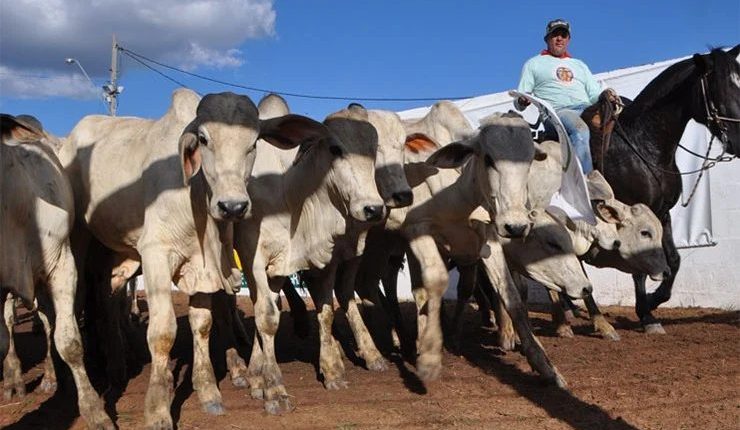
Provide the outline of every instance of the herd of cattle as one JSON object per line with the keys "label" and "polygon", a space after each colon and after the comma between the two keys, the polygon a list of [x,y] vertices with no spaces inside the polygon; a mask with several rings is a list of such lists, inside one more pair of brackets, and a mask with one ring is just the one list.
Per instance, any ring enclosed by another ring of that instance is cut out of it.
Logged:
{"label": "herd of cattle", "polygon": [[[598,171],[587,177],[597,224],[591,225],[547,205],[561,184],[561,145],[551,141],[534,143],[528,122],[513,114],[491,116],[474,130],[453,103],[438,102],[424,118],[403,122],[397,114],[352,104],[319,122],[290,112],[283,98],[268,94],[257,106],[246,96],[231,93],[209,94],[201,99],[189,90],[176,90],[169,111],[160,120],[98,116],[84,117],[66,138],[53,137],[31,116],[1,114],[0,177],[1,203],[0,290],[5,317],[0,325],[0,344],[6,397],[25,392],[13,341],[15,297],[38,312],[62,359],[70,366],[77,389],[80,414],[91,428],[114,428],[86,374],[78,317],[86,312],[79,291],[98,298],[105,327],[107,367],[113,380],[126,368],[115,362],[125,348],[118,319],[129,318],[118,302],[128,280],[143,272],[149,311],[147,338],[151,360],[151,374],[143,411],[147,428],[172,428],[173,375],[167,364],[177,329],[170,284],[189,294],[189,321],[193,337],[192,384],[205,411],[215,414],[225,413],[210,358],[209,335],[212,325],[223,319],[236,326],[233,295],[242,283],[232,252],[240,255],[254,308],[256,329],[249,364],[230,347],[225,352],[230,378],[236,386],[247,386],[271,414],[293,409],[275,354],[275,338],[280,319],[279,296],[284,291],[305,330],[309,321],[299,316],[304,305],[287,277],[301,270],[318,316],[320,346],[319,369],[327,389],[347,387],[341,349],[332,334],[334,296],[347,315],[360,354],[370,371],[388,368],[363,321],[357,298],[387,310],[390,320],[400,323],[395,278],[406,255],[418,312],[416,373],[423,382],[439,378],[442,368],[441,304],[451,266],[460,271],[455,322],[459,334],[463,307],[476,290],[493,304],[502,348],[513,349],[517,343],[531,365],[543,378],[564,388],[567,384],[533,334],[527,317],[523,276],[538,281],[554,293],[584,299],[596,329],[605,338],[616,340],[619,336],[598,311],[581,262],[660,277],[668,269],[661,247],[662,225],[646,205],[620,203]],[[48,366],[41,388],[55,390],[53,366]],[[564,336],[573,334],[560,314],[558,332]],[[226,307],[217,306],[215,292],[227,291]]]}

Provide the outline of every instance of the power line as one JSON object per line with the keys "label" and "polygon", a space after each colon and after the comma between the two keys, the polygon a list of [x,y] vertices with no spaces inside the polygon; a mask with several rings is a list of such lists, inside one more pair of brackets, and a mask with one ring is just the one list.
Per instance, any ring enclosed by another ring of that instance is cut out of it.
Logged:
{"label": "power line", "polygon": [[[141,64],[147,68],[151,70],[174,83],[180,86],[188,89],[192,89],[183,83],[165,74],[141,60],[127,50],[119,47],[122,52],[128,56]],[[197,91],[193,90],[194,91],[200,96],[202,97],[203,95]]]}
{"label": "power line", "polygon": [[[361,97],[330,96],[296,93],[253,87],[221,80],[191,72],[172,66],[157,61],[127,49],[119,45],[118,48],[123,52],[140,63],[173,81],[176,82],[173,78],[168,77],[144,62],[149,62],[168,69],[197,78],[219,84],[263,93],[273,93],[285,96],[300,98],[328,100],[361,101],[396,102],[403,102],[414,101],[425,102],[443,100],[455,100],[468,99],[475,96],[440,97],[426,98],[395,98]],[[178,83],[180,85],[185,86],[184,84]]]}

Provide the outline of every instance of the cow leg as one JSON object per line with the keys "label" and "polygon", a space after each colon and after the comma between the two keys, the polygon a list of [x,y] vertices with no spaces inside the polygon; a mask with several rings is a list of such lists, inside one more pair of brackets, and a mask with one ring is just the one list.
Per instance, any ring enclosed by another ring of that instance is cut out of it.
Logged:
{"label": "cow leg", "polygon": [[150,429],[172,429],[173,425],[170,413],[171,403],[173,399],[173,375],[168,366],[170,351],[174,343],[177,325],[171,294],[172,273],[174,269],[170,264],[167,249],[147,247],[142,254],[142,270],[145,277],[145,285],[149,310],[149,324],[147,330],[147,340],[151,358],[151,367],[149,383],[145,398],[144,412],[145,418],[145,426]]}
{"label": "cow leg", "polygon": [[553,323],[556,328],[556,332],[559,337],[568,338],[573,338],[574,334],[567,318],[566,317],[564,307],[564,302],[561,298],[561,293],[548,289],[548,293],[551,303],[551,312]]}
{"label": "cow leg", "polygon": [[312,277],[309,290],[317,310],[317,316],[319,324],[320,351],[319,366],[325,388],[333,390],[347,388],[348,384],[345,378],[345,369],[338,343],[332,334],[332,327],[334,315],[333,304],[333,289],[336,271],[336,264],[330,264]]}
{"label": "cow leg", "polygon": [[340,305],[345,311],[359,351],[359,356],[363,358],[368,369],[374,371],[384,371],[388,369],[388,364],[377,348],[362,318],[355,296],[355,282],[361,261],[361,257],[357,257],[342,263],[337,273],[337,281],[335,285],[335,293]]}
{"label": "cow leg", "polygon": [[[515,329],[514,324],[501,298],[495,289],[491,286],[494,299],[494,303],[493,307],[498,327],[498,339],[499,347],[505,351],[513,351],[520,342]],[[518,292],[524,287],[519,286],[524,282],[519,274],[514,273],[511,277]],[[522,303],[522,306],[526,313],[526,304]],[[486,276],[485,282],[490,282]]]}
{"label": "cow leg", "polygon": [[256,326],[262,345],[255,341],[251,357],[257,361],[254,365],[251,359],[249,364],[250,378],[250,386],[254,397],[255,391],[260,389],[260,382],[256,381],[256,375],[261,374],[263,379],[263,397],[265,401],[265,410],[270,414],[277,414],[290,411],[294,408],[283,383],[282,375],[275,356],[275,338],[279,325],[280,313],[276,302],[280,299],[279,292],[285,278],[275,278],[268,281],[266,273],[256,268],[265,268],[264,264],[254,263],[254,269],[250,275],[254,279],[249,284],[254,286],[253,290],[256,297],[254,308]]}
{"label": "cow leg", "polygon": [[584,298],[584,302],[586,306],[593,324],[595,331],[600,334],[602,338],[614,341],[619,341],[620,337],[614,328],[606,319],[600,311],[592,295],[593,294],[587,294]]}
{"label": "cow leg", "polygon": [[16,300],[12,295],[8,294],[7,299],[4,304],[4,323],[8,331],[8,347],[6,355],[3,361],[3,378],[4,390],[3,395],[5,400],[10,400],[14,392],[21,398],[26,395],[25,384],[22,377],[22,368],[21,363],[16,353],[14,341],[14,327],[16,320]]}
{"label": "cow leg", "polygon": [[544,349],[532,332],[527,313],[522,303],[516,287],[506,265],[502,247],[498,242],[489,240],[488,244],[491,249],[491,256],[482,259],[486,273],[494,289],[502,300],[506,311],[511,318],[514,326],[521,342],[522,350],[532,368],[542,375],[546,380],[551,381],[561,388],[565,388],[567,384],[556,368],[550,361]]}
{"label": "cow leg", "polygon": [[128,282],[129,293],[131,297],[131,306],[130,313],[133,320],[137,321],[141,320],[140,319],[141,312],[139,308],[137,296],[137,279],[134,275]]}
{"label": "cow leg", "polygon": [[457,286],[457,300],[453,320],[453,349],[459,354],[462,344],[464,326],[462,317],[465,308],[476,287],[476,283],[477,265],[469,265],[467,266],[459,266],[458,269],[460,275]]}
{"label": "cow leg", "polygon": [[228,295],[223,292],[219,292],[211,296],[212,304],[212,313],[215,317],[214,322],[216,329],[224,343],[226,351],[226,364],[232,385],[238,388],[244,388],[248,385],[247,378],[248,369],[245,362],[240,355],[237,349],[237,336],[243,343],[248,343],[248,336],[239,316],[235,295]]}
{"label": "cow leg", "polygon": [[192,385],[198,396],[203,410],[208,413],[215,415],[223,415],[225,411],[222,400],[221,394],[218,388],[210,357],[209,346],[209,340],[212,324],[211,301],[211,294],[197,293],[190,297],[189,310],[189,319],[193,340],[193,356]]}
{"label": "cow leg", "polygon": [[296,289],[289,277],[286,277],[284,281],[282,289],[288,302],[290,309],[290,314],[293,320],[294,332],[300,338],[304,339],[309,336],[310,326],[309,316],[305,302]]}
{"label": "cow leg", "polygon": [[[443,295],[448,286],[449,276],[445,264],[440,255],[435,242],[431,236],[423,235],[416,235],[409,240],[410,250],[421,269],[421,283],[425,297],[415,297],[421,306],[418,311],[419,319],[419,329],[417,346],[418,356],[416,364],[417,374],[421,380],[426,382],[439,379],[442,369],[442,337],[440,317],[440,309]],[[414,270],[416,265],[410,261],[408,266]],[[421,292],[419,286],[414,284],[415,291]]]}
{"label": "cow leg", "polygon": [[[44,367],[44,374],[40,386],[43,392],[48,393],[52,393],[56,391],[57,387],[57,379],[51,351],[52,351],[52,338],[53,334],[52,327],[48,318],[43,312],[36,312],[42,324],[46,338],[47,349],[43,367]],[[39,298],[42,300],[47,299],[44,294]]]}
{"label": "cow leg", "polygon": [[[47,316],[55,313],[54,343],[60,356],[69,367],[72,373],[77,389],[79,411],[89,428],[100,428],[111,429],[115,428],[112,422],[105,412],[103,401],[91,385],[85,369],[83,359],[84,353],[81,339],[74,312],[74,303],[76,292],[77,275],[75,269],[75,265],[70,248],[66,245],[61,251],[58,263],[49,279],[48,285],[53,305],[53,310],[43,304],[47,301],[45,297],[41,297],[39,311]],[[39,295],[48,294],[42,288]]]}
{"label": "cow leg", "polygon": [[10,294],[0,288],[0,306],[2,306],[4,315],[3,314],[3,318],[0,318],[0,360],[4,360],[8,353],[9,349],[9,344],[11,335],[9,329],[5,316],[7,301],[6,303],[6,299],[10,299],[9,295]]}

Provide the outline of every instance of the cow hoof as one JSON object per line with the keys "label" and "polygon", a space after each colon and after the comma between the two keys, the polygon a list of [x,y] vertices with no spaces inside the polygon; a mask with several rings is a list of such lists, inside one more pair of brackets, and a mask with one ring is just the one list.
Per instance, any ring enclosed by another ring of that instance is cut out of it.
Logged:
{"label": "cow hoof", "polygon": [[382,372],[388,370],[389,367],[387,362],[383,357],[379,357],[379,358],[375,360],[369,361],[366,363],[368,370],[370,370],[376,372]]}
{"label": "cow hoof", "polygon": [[644,326],[644,329],[646,334],[657,335],[665,335],[667,331],[665,331],[660,323],[651,323],[653,324],[648,324]]}
{"label": "cow hoof", "polygon": [[11,389],[5,389],[3,393],[3,396],[4,400],[8,401],[11,400],[13,394],[13,390]]}
{"label": "cow hoof", "polygon": [[562,338],[573,338],[574,336],[571,326],[567,325],[562,325],[558,327],[556,331],[558,336]]}
{"label": "cow hoof", "polygon": [[173,425],[171,420],[168,416],[168,418],[162,418],[145,426],[147,430],[173,430]]}
{"label": "cow hoof", "polygon": [[45,379],[44,378],[40,384],[40,386],[41,390],[45,393],[50,394],[55,392],[57,388],[57,382],[52,380]]}
{"label": "cow hoof", "polygon": [[618,341],[622,340],[618,333],[614,330],[610,331],[600,333],[602,338],[606,340],[613,341]]}
{"label": "cow hoof", "polygon": [[264,399],[264,390],[261,388],[254,388],[250,390],[250,395],[253,399],[262,400]]}
{"label": "cow hoof", "polygon": [[275,415],[279,415],[285,413],[291,412],[295,408],[287,395],[281,395],[278,399],[274,400],[269,400],[265,402],[265,410],[268,414]]}
{"label": "cow hoof", "polygon": [[232,385],[237,388],[245,388],[248,386],[248,382],[246,378],[242,376],[238,376],[231,379],[231,381]]}
{"label": "cow hoof", "polygon": [[203,411],[209,414],[214,415],[225,415],[225,409],[223,405],[220,401],[209,401],[202,404]]}
{"label": "cow hoof", "polygon": [[500,336],[499,339],[499,347],[505,351],[514,351],[516,347],[516,342],[515,337],[504,336]]}
{"label": "cow hoof", "polygon": [[425,382],[433,381],[439,379],[441,374],[442,368],[441,363],[437,362],[432,362],[426,363],[422,361],[417,363],[417,368],[416,372],[418,377]]}
{"label": "cow hoof", "polygon": [[335,379],[333,380],[326,380],[324,381],[324,385],[327,390],[337,390],[344,389],[348,388],[349,385],[347,381],[343,379]]}
{"label": "cow hoof", "polygon": [[564,378],[560,374],[556,372],[553,382],[557,387],[563,390],[568,390],[568,385]]}

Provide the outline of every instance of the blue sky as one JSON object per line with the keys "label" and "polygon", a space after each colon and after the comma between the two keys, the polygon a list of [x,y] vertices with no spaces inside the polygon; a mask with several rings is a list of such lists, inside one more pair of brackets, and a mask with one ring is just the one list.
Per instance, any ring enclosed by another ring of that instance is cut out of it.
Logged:
{"label": "blue sky", "polygon": [[[481,95],[515,88],[523,62],[543,49],[543,28],[548,20],[561,17],[572,22],[571,54],[585,61],[594,73],[659,61],[706,51],[708,47],[740,44],[740,4],[739,0],[579,2],[475,1],[310,1],[226,0],[219,2],[188,0],[162,0],[154,3],[140,0],[80,0],[71,4],[62,0],[29,0],[24,5],[4,1],[0,10],[0,111],[13,114],[29,113],[38,117],[49,131],[65,136],[84,115],[105,113],[105,106],[76,66],[63,63],[66,57],[78,58],[98,87],[107,81],[112,31],[116,33],[122,46],[147,57],[217,79],[270,90],[329,96],[407,98],[438,98]],[[119,84],[125,87],[120,99],[118,114],[155,118],[164,114],[176,85],[123,55]],[[348,101],[328,101],[286,97],[293,111],[319,119],[346,105]],[[202,94],[229,90],[248,95],[256,102],[263,94],[210,83],[167,70],[163,72]],[[430,104],[422,101],[403,102],[362,102],[366,107],[399,110]]]}

